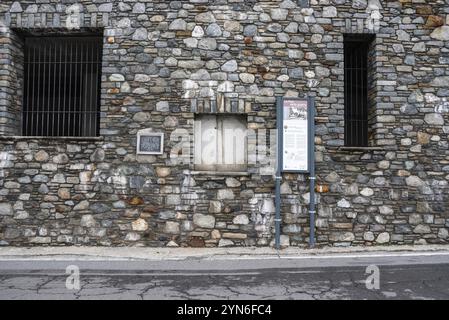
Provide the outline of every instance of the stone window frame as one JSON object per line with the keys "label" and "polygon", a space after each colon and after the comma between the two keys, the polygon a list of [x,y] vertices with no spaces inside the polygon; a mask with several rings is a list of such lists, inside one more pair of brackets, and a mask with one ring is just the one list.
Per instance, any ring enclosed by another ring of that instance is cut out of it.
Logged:
{"label": "stone window frame", "polygon": [[[24,77],[24,36],[52,35],[57,36],[83,36],[96,35],[105,38],[105,27],[85,27],[74,30],[69,30],[65,28],[40,28],[10,27],[6,36],[9,41],[6,49],[10,56],[12,61],[11,65],[6,67],[9,82],[17,84],[16,90],[8,92],[4,85],[0,85],[0,139],[4,140],[13,138],[23,140],[29,139],[52,140],[104,140],[100,133],[96,136],[83,136],[79,137],[63,136],[23,136],[22,123],[23,116],[22,112]],[[102,118],[101,107],[102,103],[100,101],[98,120],[101,133],[101,126]],[[102,87],[103,81],[100,81],[99,94],[101,100],[103,89]],[[102,49],[102,60],[104,55],[104,46]],[[102,66],[101,68],[101,74],[103,74]]]}
{"label": "stone window frame", "polygon": [[[380,45],[379,37],[374,33],[367,32],[363,33],[343,32],[342,37],[344,42],[345,35],[372,37],[369,43],[368,60],[368,146],[348,146],[344,144],[336,149],[344,151],[370,151],[383,150],[382,147],[377,146],[376,132],[377,126],[377,113],[376,106],[378,102],[378,96],[377,79],[376,77],[378,65],[376,61],[377,51],[377,46]],[[345,137],[343,137],[343,141],[345,141]]]}
{"label": "stone window frame", "polygon": [[[240,122],[244,122],[244,126],[247,131],[248,125],[248,115],[239,113],[194,113],[193,136],[193,146],[192,144],[193,152],[193,172],[197,174],[201,173],[211,175],[247,175],[249,166],[248,155],[248,137],[245,135],[244,156],[245,165],[208,164],[202,164],[196,163],[197,152],[199,151],[198,147],[197,142],[198,135],[202,135],[202,132],[198,132],[197,124],[200,118],[207,117],[215,117],[217,122],[221,120],[220,122],[227,118],[234,118]],[[218,140],[220,135],[218,135],[217,138]]]}
{"label": "stone window frame", "polygon": [[[251,155],[248,146],[246,151],[247,161],[246,169],[239,171],[236,170],[230,171],[199,170],[195,165],[195,118],[202,115],[232,115],[245,118],[247,131],[249,129],[252,121],[251,119],[254,115],[252,107],[255,102],[253,99],[236,95],[233,91],[223,91],[217,90],[217,94],[211,97],[202,97],[194,95],[195,96],[185,98],[186,103],[192,115],[192,124],[189,130],[190,140],[190,151],[189,174],[209,177],[220,176],[248,176],[254,173],[255,167],[250,161]],[[249,143],[250,136],[247,136],[247,147]]]}
{"label": "stone window frame", "polygon": [[1,71],[5,80],[0,84],[0,135],[17,135],[18,131],[21,127],[21,122],[22,100],[24,80],[24,58],[23,41],[17,29],[11,28],[5,33],[5,42],[2,46],[1,51],[6,59],[6,63],[2,63],[2,67]]}

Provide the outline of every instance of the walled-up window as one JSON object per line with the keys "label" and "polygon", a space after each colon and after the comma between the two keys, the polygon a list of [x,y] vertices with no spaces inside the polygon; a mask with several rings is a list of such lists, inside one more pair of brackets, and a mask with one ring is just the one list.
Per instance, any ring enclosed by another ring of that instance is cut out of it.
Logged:
{"label": "walled-up window", "polygon": [[344,114],[345,128],[344,133],[346,146],[363,147],[368,146],[369,133],[370,101],[370,91],[372,87],[372,80],[370,76],[372,64],[370,58],[374,37],[371,35],[345,35],[344,40],[344,89],[345,93],[344,97]]}
{"label": "walled-up window", "polygon": [[22,131],[24,136],[68,136],[72,137],[97,136],[99,132],[99,115],[102,45],[102,37],[98,36],[25,36],[24,57],[24,85]]}
{"label": "walled-up window", "polygon": [[207,171],[245,171],[247,168],[247,121],[243,116],[233,115],[198,115],[195,119],[195,137],[195,169]]}

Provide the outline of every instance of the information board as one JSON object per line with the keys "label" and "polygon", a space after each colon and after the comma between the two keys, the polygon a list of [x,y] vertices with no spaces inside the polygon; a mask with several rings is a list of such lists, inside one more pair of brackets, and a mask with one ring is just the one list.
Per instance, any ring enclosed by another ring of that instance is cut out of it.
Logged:
{"label": "information board", "polygon": [[309,154],[310,114],[309,99],[287,98],[283,98],[280,106],[282,126],[281,133],[282,134],[281,141],[281,155],[282,171],[287,172],[300,172],[304,173],[309,172],[309,162],[310,158]]}

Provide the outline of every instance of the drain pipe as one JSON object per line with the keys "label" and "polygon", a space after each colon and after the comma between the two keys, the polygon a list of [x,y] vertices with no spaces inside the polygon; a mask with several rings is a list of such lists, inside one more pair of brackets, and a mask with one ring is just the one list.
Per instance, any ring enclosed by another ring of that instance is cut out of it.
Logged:
{"label": "drain pipe", "polygon": [[310,191],[309,208],[310,222],[309,245],[312,249],[315,245],[315,216],[316,212],[315,197],[315,184],[316,180],[315,165],[315,98],[308,96],[309,110],[309,159],[309,164],[310,174],[309,178],[310,182]]}

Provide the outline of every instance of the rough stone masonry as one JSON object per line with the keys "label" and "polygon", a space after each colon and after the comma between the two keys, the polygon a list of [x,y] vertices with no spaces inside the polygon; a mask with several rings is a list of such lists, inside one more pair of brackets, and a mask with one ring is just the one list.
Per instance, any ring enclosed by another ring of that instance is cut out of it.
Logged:
{"label": "rough stone masonry", "polygon": [[[322,0],[298,1],[213,0],[153,1],[148,0],[8,1],[0,2],[0,246],[54,245],[155,246],[269,246],[274,239],[274,175],[262,173],[258,162],[250,163],[245,174],[197,172],[191,161],[179,162],[173,157],[185,137],[172,138],[179,132],[193,136],[195,115],[211,112],[210,102],[219,96],[225,107],[215,113],[238,114],[246,118],[248,128],[260,132],[268,132],[276,127],[275,96],[316,96],[316,159],[318,184],[327,185],[330,192],[318,194],[316,228],[318,245],[444,244],[449,242],[449,26],[449,0]],[[100,136],[91,138],[54,138],[22,137],[20,129],[23,88],[23,46],[20,36],[21,31],[65,33],[91,29],[100,30],[104,35],[101,91]],[[369,148],[344,148],[344,84],[343,37],[349,33],[374,33],[376,37],[372,48],[373,66]],[[307,174],[284,174],[282,182],[282,246],[307,246],[309,233],[307,205],[309,196]],[[162,155],[136,155],[136,132],[148,128],[165,133],[165,149]],[[79,10],[79,28],[68,28],[70,7],[75,4]]]}

